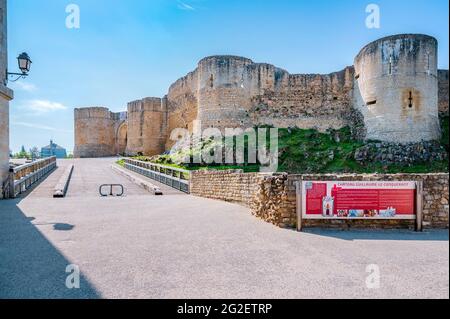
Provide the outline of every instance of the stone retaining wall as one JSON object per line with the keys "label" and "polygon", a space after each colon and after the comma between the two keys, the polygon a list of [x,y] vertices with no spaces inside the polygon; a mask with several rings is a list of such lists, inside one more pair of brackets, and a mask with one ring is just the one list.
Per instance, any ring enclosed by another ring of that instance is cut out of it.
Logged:
{"label": "stone retaining wall", "polygon": [[191,173],[191,181],[190,190],[191,194],[196,196],[238,203],[246,206],[250,206],[254,199],[259,186],[264,175],[256,173],[245,173],[241,170],[228,170],[224,171],[195,171]]}
{"label": "stone retaining wall", "polygon": [[[381,180],[390,181],[423,181],[424,202],[423,211],[423,228],[448,228],[449,206],[449,173],[423,174],[349,174],[345,175],[333,174],[307,174],[299,175],[247,173],[232,170],[230,171],[198,171],[192,173],[191,182],[191,195],[239,203],[251,208],[252,214],[266,221],[283,228],[295,228],[297,223],[296,208],[296,182],[304,180],[355,181],[377,181]],[[406,220],[306,220],[302,223],[306,227],[310,227],[367,228],[414,228],[415,221]]]}

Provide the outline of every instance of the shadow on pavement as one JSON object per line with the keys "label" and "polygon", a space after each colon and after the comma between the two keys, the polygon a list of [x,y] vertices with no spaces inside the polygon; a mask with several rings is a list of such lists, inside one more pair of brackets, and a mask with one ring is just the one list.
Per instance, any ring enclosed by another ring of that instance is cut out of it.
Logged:
{"label": "shadow on pavement", "polygon": [[72,230],[75,226],[70,224],[62,223],[55,223],[53,226],[54,230],[63,231],[68,231]]}
{"label": "shadow on pavement", "polygon": [[388,240],[399,241],[449,241],[449,234],[448,230],[426,230],[422,232],[418,232],[407,230],[333,230],[316,228],[318,229],[310,229],[304,230],[304,233],[327,237],[331,237],[339,239],[351,241],[354,240],[383,240],[390,241]]}
{"label": "shadow on pavement", "polygon": [[[31,222],[33,218],[26,217],[17,205],[18,200],[6,200],[1,203],[0,210],[0,299],[24,298],[29,299],[46,299],[50,298],[63,299],[92,299],[102,297],[81,273],[80,278],[80,289],[68,289],[65,284],[67,276],[72,273],[66,273],[66,267],[72,263],[64,257],[58,249],[51,244]],[[66,230],[68,225],[59,225]]]}

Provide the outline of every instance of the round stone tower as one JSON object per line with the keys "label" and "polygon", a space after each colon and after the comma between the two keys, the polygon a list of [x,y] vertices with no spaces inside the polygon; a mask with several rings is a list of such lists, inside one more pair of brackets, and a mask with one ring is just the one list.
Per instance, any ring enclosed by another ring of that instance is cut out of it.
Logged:
{"label": "round stone tower", "polygon": [[367,131],[366,139],[400,143],[419,142],[423,140],[434,140],[440,138],[440,126],[438,116],[438,89],[437,66],[437,39],[426,35],[404,34],[383,38],[369,44],[360,51],[355,60],[355,104],[364,116],[364,120]]}
{"label": "round stone tower", "polygon": [[151,97],[139,100],[128,103],[128,125],[127,148],[127,154],[132,155],[144,155],[151,156],[161,154],[165,151],[165,144],[167,132],[167,104],[164,99],[158,98]]}
{"label": "round stone tower", "polygon": [[201,125],[203,129],[211,127],[222,129],[227,128],[246,127],[250,125],[250,121],[247,112],[250,106],[250,98],[247,75],[247,67],[253,63],[250,59],[233,56],[213,56],[202,59],[199,63],[197,71],[198,73],[198,115],[197,119],[201,121]]}
{"label": "round stone tower", "polygon": [[75,142],[74,157],[79,158],[104,157],[116,155],[115,144],[115,120],[113,114],[107,108],[101,107],[92,107],[90,108],[75,109],[74,113],[75,121]]}

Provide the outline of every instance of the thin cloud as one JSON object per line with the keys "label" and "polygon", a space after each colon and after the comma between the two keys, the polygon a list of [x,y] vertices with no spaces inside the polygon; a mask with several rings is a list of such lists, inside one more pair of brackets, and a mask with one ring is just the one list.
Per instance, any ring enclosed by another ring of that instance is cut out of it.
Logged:
{"label": "thin cloud", "polygon": [[67,133],[71,133],[74,131],[69,130],[65,130],[59,129],[52,127],[44,125],[36,124],[37,123],[19,122],[12,122],[12,125],[20,126],[25,127],[42,130],[52,131],[57,132]]}
{"label": "thin cloud", "polygon": [[178,7],[180,10],[189,11],[195,11],[195,8],[191,5],[182,1],[178,0],[177,3],[178,1]]}
{"label": "thin cloud", "polygon": [[46,100],[31,100],[23,104],[28,109],[37,113],[46,113],[54,111],[65,110],[68,108],[64,105],[60,103]]}
{"label": "thin cloud", "polygon": [[34,84],[30,83],[28,83],[19,81],[17,82],[13,82],[13,89],[23,91],[30,92],[34,92],[38,89],[37,88]]}

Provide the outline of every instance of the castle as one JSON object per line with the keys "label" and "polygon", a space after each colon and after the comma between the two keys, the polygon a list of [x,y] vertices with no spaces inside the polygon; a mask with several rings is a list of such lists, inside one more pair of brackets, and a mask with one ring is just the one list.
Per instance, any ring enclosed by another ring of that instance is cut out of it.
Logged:
{"label": "castle", "polygon": [[169,135],[175,128],[185,128],[192,132],[196,120],[200,121],[202,128],[214,127],[219,129],[240,127],[245,128],[257,125],[271,125],[278,127],[314,128],[322,131],[350,126],[358,139],[377,140],[402,144],[440,139],[439,113],[448,113],[448,70],[437,70],[437,39],[426,35],[403,34],[383,38],[366,45],[355,58],[354,66],[348,67],[341,71],[325,75],[311,74],[293,74],[269,64],[255,63],[250,59],[234,56],[213,56],[202,59],[195,70],[172,84],[164,98],[150,97],[128,103],[128,112],[112,113],[107,108],[99,107],[75,109],[75,157],[101,157],[119,154],[135,155],[139,154],[150,155],[162,154],[174,145]]}

